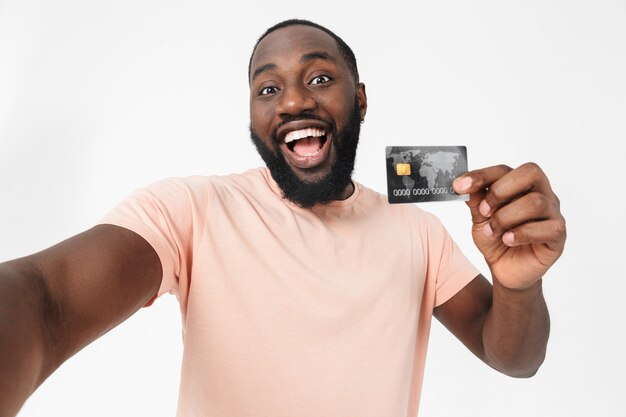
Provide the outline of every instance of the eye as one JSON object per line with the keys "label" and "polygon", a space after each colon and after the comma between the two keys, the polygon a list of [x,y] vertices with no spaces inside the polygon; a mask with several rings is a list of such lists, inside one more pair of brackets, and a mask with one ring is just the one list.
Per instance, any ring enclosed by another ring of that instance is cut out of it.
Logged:
{"label": "eye", "polygon": [[312,85],[317,85],[326,83],[332,80],[331,79],[329,76],[325,75],[320,75],[315,77],[310,81],[311,86]]}
{"label": "eye", "polygon": [[259,95],[263,96],[268,95],[275,94],[278,90],[276,87],[272,86],[262,88],[259,92]]}

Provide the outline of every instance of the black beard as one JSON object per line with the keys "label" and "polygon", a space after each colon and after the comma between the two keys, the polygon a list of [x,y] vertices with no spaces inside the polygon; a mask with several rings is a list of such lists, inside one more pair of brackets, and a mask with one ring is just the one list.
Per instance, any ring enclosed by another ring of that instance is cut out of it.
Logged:
{"label": "black beard", "polygon": [[[343,193],[350,183],[355,161],[360,131],[360,111],[357,98],[355,100],[350,116],[345,126],[338,133],[335,123],[330,123],[331,135],[335,149],[335,156],[331,163],[330,171],[323,177],[313,182],[303,181],[295,174],[287,163],[279,148],[278,141],[273,137],[274,149],[270,149],[263,141],[255,130],[250,126],[251,139],[260,155],[266,164],[273,178],[280,187],[283,197],[303,208],[310,208],[317,204],[325,204],[340,199]],[[307,115],[296,117],[292,120],[317,118]]]}

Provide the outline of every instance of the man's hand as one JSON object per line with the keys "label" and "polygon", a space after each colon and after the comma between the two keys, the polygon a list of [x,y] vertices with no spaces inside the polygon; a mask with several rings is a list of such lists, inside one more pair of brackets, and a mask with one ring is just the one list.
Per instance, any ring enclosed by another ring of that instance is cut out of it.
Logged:
{"label": "man's hand", "polygon": [[560,211],[560,202],[551,188],[547,177],[540,167],[533,163],[527,163],[515,169],[502,165],[471,171],[457,178],[452,185],[458,194],[470,194],[470,199],[467,203],[470,209],[473,223],[472,234],[474,242],[485,258],[493,275],[501,284],[510,289],[519,290],[527,289],[539,280],[563,252],[566,235],[565,221]]}

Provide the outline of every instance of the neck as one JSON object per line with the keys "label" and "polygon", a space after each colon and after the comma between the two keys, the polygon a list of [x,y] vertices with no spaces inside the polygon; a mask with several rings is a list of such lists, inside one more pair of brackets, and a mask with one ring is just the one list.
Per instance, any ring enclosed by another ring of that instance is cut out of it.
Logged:
{"label": "neck", "polygon": [[349,198],[354,192],[355,191],[355,187],[353,182],[352,179],[346,188],[345,188],[340,197],[338,200],[345,200]]}

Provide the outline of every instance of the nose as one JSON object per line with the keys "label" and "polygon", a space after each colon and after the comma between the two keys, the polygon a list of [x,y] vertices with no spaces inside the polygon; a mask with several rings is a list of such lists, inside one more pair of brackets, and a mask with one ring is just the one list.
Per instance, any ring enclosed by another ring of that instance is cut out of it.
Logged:
{"label": "nose", "polygon": [[314,110],[317,106],[317,102],[308,89],[304,86],[290,86],[288,87],[284,87],[280,95],[276,108],[276,112],[278,116],[289,115],[294,116]]}

